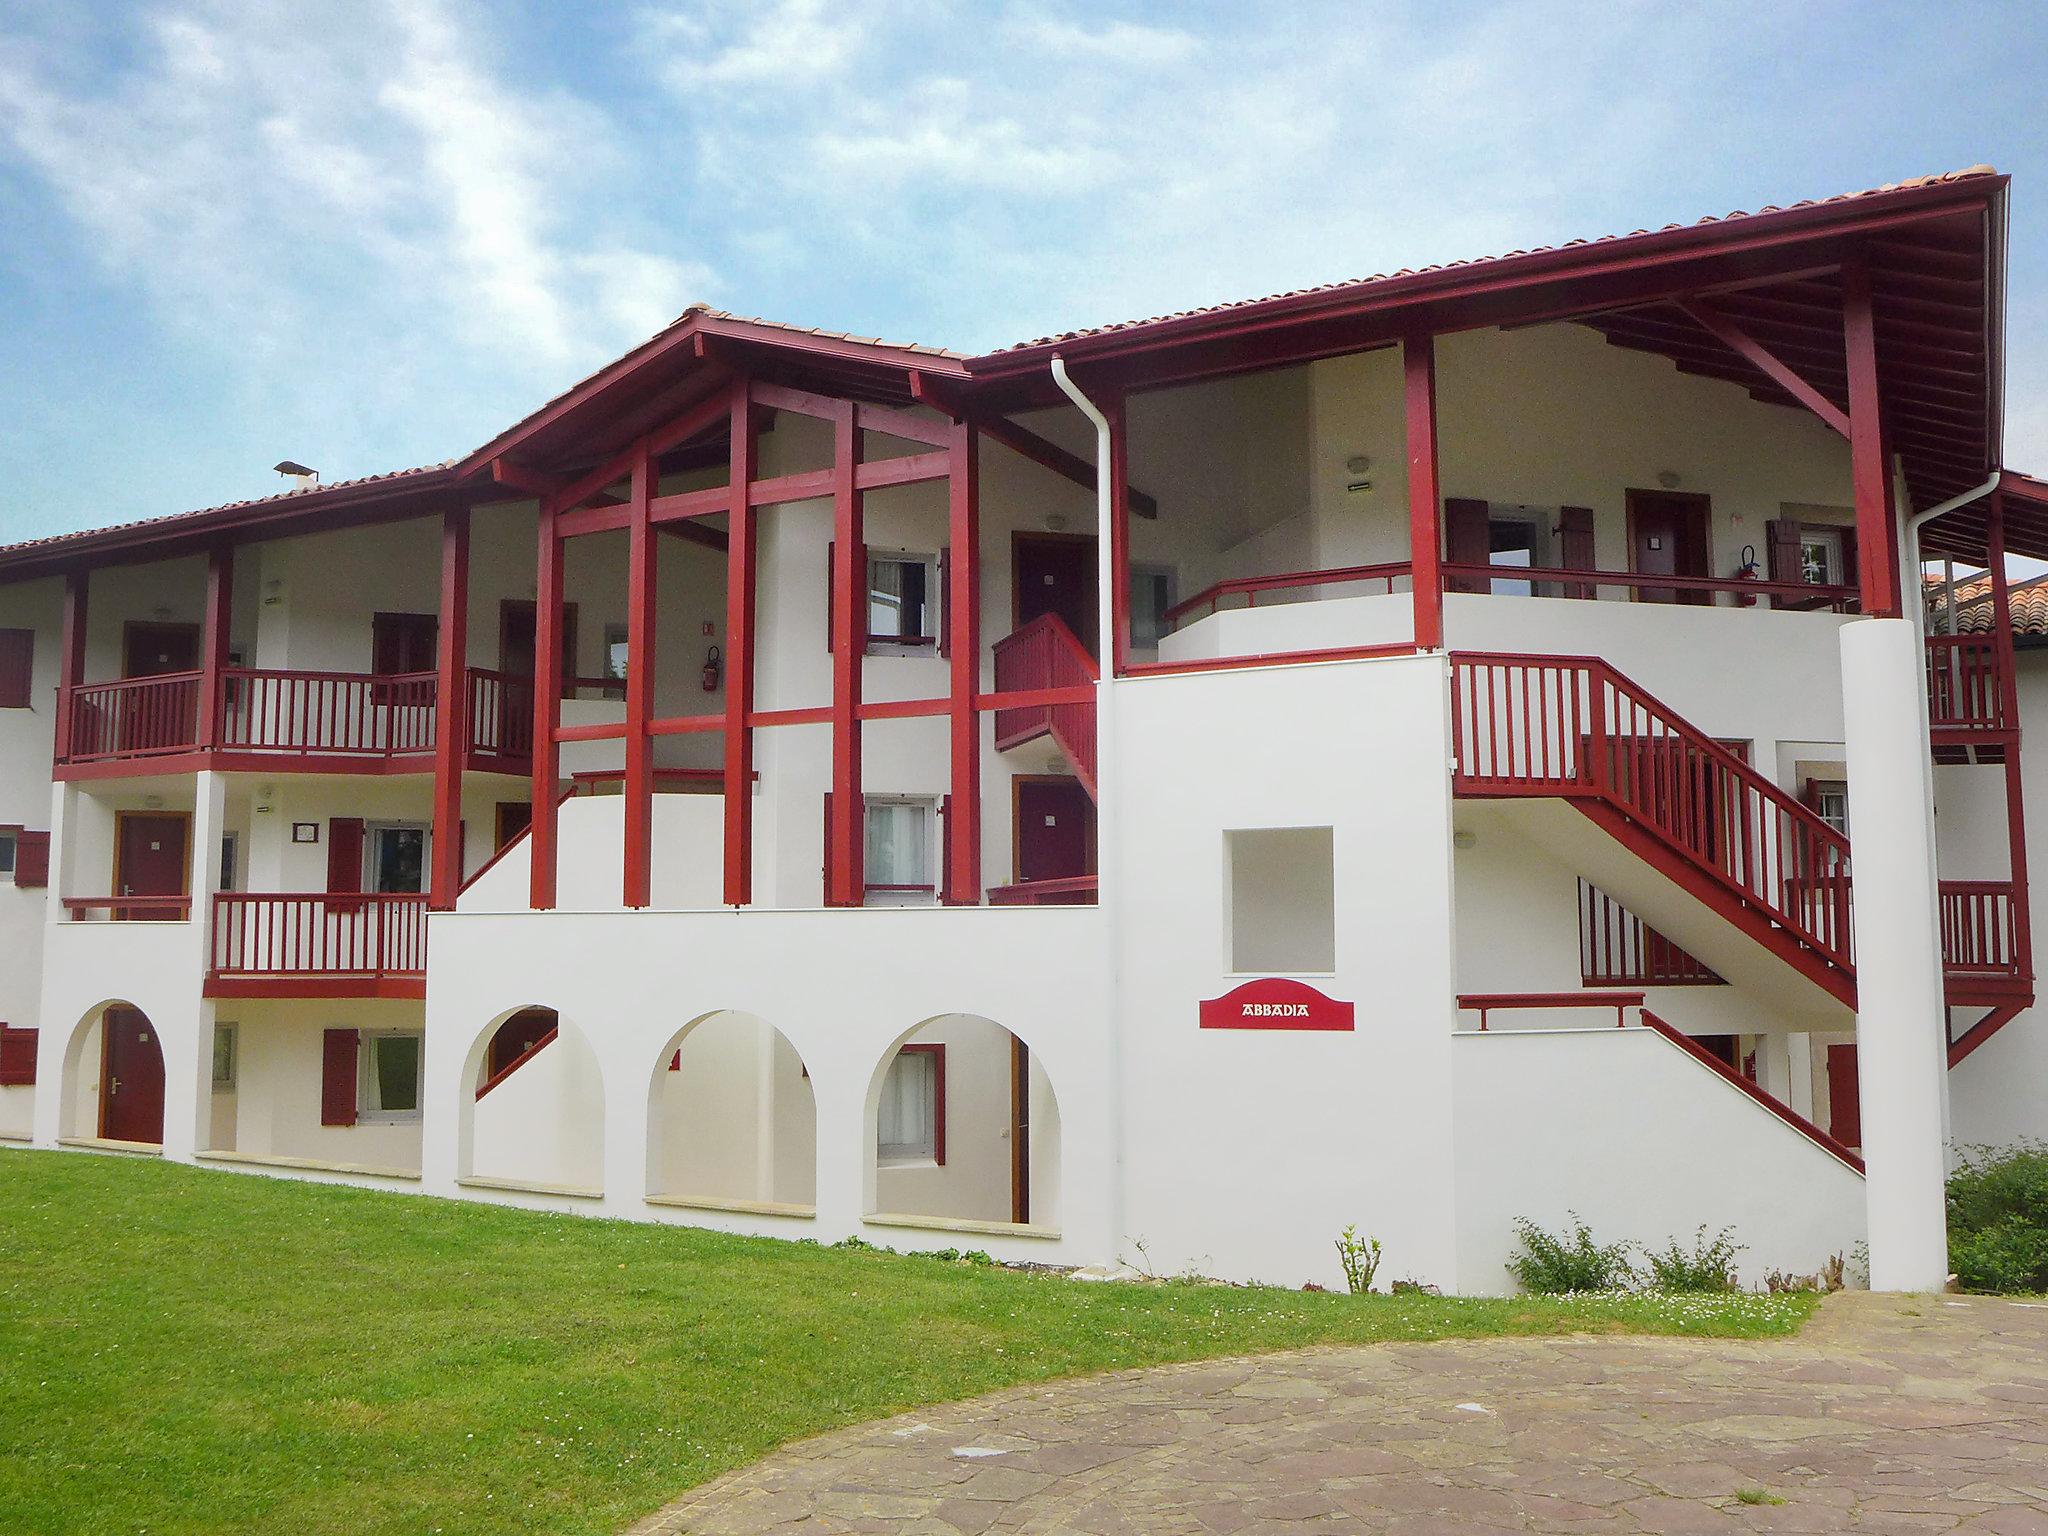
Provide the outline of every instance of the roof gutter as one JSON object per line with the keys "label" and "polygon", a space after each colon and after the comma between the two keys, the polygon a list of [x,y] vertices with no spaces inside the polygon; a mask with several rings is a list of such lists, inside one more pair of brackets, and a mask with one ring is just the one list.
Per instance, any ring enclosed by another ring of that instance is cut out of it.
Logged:
{"label": "roof gutter", "polygon": [[1094,426],[1096,436],[1097,564],[1098,601],[1096,723],[1097,908],[1104,945],[1104,975],[1110,1025],[1106,1032],[1107,1126],[1111,1168],[1108,1192],[1108,1236],[1114,1258],[1121,1262],[1125,1206],[1120,927],[1118,920],[1121,885],[1120,819],[1111,813],[1119,785],[1114,766],[1118,748],[1113,712],[1116,691],[1116,653],[1114,639],[1119,595],[1115,589],[1111,523],[1115,505],[1112,480],[1112,432],[1107,416],[1070,376],[1063,358],[1056,353],[1050,359],[1050,373],[1057,386]]}

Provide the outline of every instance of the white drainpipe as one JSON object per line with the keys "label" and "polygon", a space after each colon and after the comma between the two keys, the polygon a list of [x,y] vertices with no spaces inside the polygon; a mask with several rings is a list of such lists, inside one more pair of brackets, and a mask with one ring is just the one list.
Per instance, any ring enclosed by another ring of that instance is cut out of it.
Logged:
{"label": "white drainpipe", "polygon": [[1100,677],[1096,697],[1096,759],[1098,879],[1098,914],[1105,946],[1105,976],[1109,1025],[1105,1039],[1107,1088],[1105,1126],[1111,1165],[1108,1186],[1110,1263],[1123,1258],[1125,1191],[1120,922],[1122,852],[1112,807],[1117,781],[1114,765],[1118,745],[1114,722],[1117,593],[1115,589],[1111,523],[1114,509],[1111,430],[1107,417],[1070,377],[1063,359],[1055,354],[1049,366],[1056,385],[1093,424],[1097,439],[1098,609],[1097,658]]}

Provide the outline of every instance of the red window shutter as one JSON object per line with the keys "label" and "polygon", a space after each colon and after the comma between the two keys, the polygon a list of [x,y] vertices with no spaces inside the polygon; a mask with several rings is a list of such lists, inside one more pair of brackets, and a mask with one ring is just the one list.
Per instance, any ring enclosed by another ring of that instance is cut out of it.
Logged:
{"label": "red window shutter", "polygon": [[36,1081],[36,1074],[39,1032],[35,1029],[18,1029],[0,1023],[0,1086],[32,1086]]}
{"label": "red window shutter", "polygon": [[1854,1043],[1830,1045],[1827,1050],[1826,1066],[1830,1115],[1829,1133],[1838,1141],[1852,1148],[1861,1148],[1860,1113],[1857,1051]]}
{"label": "red window shutter", "polygon": [[[1483,566],[1490,564],[1490,506],[1486,501],[1464,498],[1445,498],[1444,506],[1448,563],[1456,565]],[[1446,579],[1446,589],[1454,592],[1483,593],[1489,590],[1488,578],[1473,576],[1454,576]]]}
{"label": "red window shutter", "polygon": [[366,823],[360,818],[331,818],[328,825],[327,892],[334,894],[355,894],[363,891],[363,854]]}
{"label": "red window shutter", "polygon": [[322,1046],[321,1122],[322,1126],[353,1126],[357,1117],[357,1069],[360,1033],[354,1028],[330,1028],[323,1031]]}
{"label": "red window shutter", "polygon": [[950,563],[950,549],[942,546],[937,557],[937,574],[938,590],[935,601],[935,610],[937,617],[937,645],[938,653],[942,658],[950,655],[949,619],[951,590],[949,573]]}
{"label": "red window shutter", "polygon": [[953,862],[954,796],[949,793],[942,796],[939,809],[942,838],[941,861],[937,882],[942,903],[953,904],[955,900],[953,880]]}
{"label": "red window shutter", "polygon": [[0,708],[30,708],[33,665],[34,631],[23,628],[0,628]]}
{"label": "red window shutter", "polygon": [[21,830],[16,835],[16,853],[14,882],[18,888],[47,888],[49,881],[50,845],[50,832],[44,831]]}
{"label": "red window shutter", "polygon": [[[1767,522],[1767,577],[1772,582],[1797,583],[1803,578],[1800,554],[1800,523],[1790,519],[1775,519]],[[1779,598],[1774,602],[1785,603],[1787,599]]]}
{"label": "red window shutter", "polygon": [[[1575,571],[1592,571],[1597,569],[1594,532],[1594,516],[1591,508],[1579,506],[1560,507],[1558,528],[1560,547],[1560,563],[1563,568]],[[1597,595],[1591,583],[1566,583],[1563,589],[1564,597],[1588,599]]]}

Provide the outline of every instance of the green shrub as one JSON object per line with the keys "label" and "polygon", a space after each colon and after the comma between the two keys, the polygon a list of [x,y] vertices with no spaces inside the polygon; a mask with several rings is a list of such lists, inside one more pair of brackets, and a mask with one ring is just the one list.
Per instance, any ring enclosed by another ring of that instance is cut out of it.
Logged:
{"label": "green shrub", "polygon": [[1381,1260],[1381,1245],[1376,1237],[1360,1237],[1354,1224],[1347,1226],[1335,1242],[1350,1295],[1370,1294]]}
{"label": "green shrub", "polygon": [[1558,1294],[1626,1288],[1634,1276],[1626,1243],[1604,1245],[1596,1244],[1588,1227],[1575,1213],[1569,1213],[1572,1225],[1567,1235],[1551,1235],[1526,1218],[1516,1217],[1513,1224],[1523,1250],[1508,1261],[1507,1267],[1525,1291],[1542,1294]]}
{"label": "green shrub", "polygon": [[2024,1143],[2004,1149],[1973,1148],[1965,1155],[1947,1182],[1947,1219],[1951,1267],[1965,1290],[2005,1293],[2048,1291],[2048,1145]]}
{"label": "green shrub", "polygon": [[1681,1293],[1710,1293],[1737,1290],[1738,1282],[1733,1271],[1734,1259],[1745,1247],[1732,1241],[1733,1227],[1725,1227],[1710,1240],[1704,1223],[1697,1230],[1691,1252],[1681,1248],[1675,1237],[1664,1251],[1642,1249],[1650,1271],[1650,1288]]}

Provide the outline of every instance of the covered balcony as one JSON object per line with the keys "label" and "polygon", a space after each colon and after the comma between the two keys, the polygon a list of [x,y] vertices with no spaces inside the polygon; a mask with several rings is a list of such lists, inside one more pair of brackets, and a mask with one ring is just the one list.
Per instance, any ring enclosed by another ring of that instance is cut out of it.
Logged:
{"label": "covered balcony", "polygon": [[213,897],[212,928],[205,991],[211,997],[347,997],[424,998],[428,897],[423,893],[307,893],[289,894],[220,892]]}

